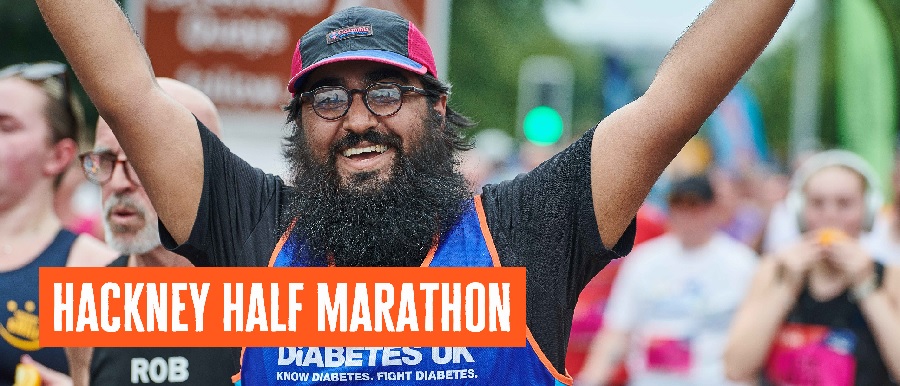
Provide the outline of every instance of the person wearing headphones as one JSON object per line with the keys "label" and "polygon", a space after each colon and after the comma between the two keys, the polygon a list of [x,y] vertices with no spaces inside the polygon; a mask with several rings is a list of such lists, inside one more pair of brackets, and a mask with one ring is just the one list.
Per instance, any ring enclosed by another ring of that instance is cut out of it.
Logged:
{"label": "person wearing headphones", "polygon": [[896,385],[900,373],[900,268],[886,268],[875,260],[859,242],[860,235],[871,228],[882,201],[874,171],[862,158],[850,152],[831,150],[811,156],[795,174],[787,202],[803,234],[801,240],[780,251],[764,256],[758,268],[749,292],[732,323],[724,358],[727,377],[737,381],[751,381],[759,377],[761,385]]}

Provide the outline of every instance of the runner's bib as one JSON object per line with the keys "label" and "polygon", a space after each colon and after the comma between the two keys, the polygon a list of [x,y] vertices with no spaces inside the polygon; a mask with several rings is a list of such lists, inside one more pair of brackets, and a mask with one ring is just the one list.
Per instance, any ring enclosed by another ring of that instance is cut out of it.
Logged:
{"label": "runner's bib", "polygon": [[853,353],[857,343],[856,335],[848,329],[831,329],[825,326],[793,323],[789,323],[782,327],[775,339],[766,372],[769,379],[775,383],[798,386],[852,386],[854,382],[856,363]]}

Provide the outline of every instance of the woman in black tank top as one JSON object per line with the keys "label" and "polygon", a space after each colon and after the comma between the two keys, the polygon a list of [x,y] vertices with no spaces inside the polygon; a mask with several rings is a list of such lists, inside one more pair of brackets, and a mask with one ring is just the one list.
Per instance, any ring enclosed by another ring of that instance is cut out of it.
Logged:
{"label": "woman in black tank top", "polygon": [[805,386],[896,385],[900,375],[900,275],[897,268],[887,268],[876,262],[857,240],[861,232],[869,228],[879,206],[877,181],[866,162],[851,153],[840,151],[828,151],[811,157],[796,173],[788,203],[795,211],[803,236],[799,242],[783,250],[765,257],[759,267],[749,294],[734,320],[725,357],[727,375],[732,379],[748,381],[758,378],[765,385],[784,385]]}
{"label": "woman in black tank top", "polygon": [[62,229],[53,209],[55,179],[72,163],[77,146],[75,140],[79,125],[71,111],[65,79],[65,66],[58,63],[40,63],[11,66],[0,70],[0,306],[0,385],[12,385],[15,370],[23,355],[27,354],[39,362],[56,371],[67,373],[68,367],[62,348],[39,348],[38,321],[39,304],[37,290],[39,266],[61,267],[66,265],[76,236]]}
{"label": "woman in black tank top", "polygon": [[113,259],[116,254],[94,239],[81,238],[63,229],[54,209],[54,198],[60,177],[71,165],[78,148],[76,138],[84,124],[80,106],[70,92],[66,78],[66,65],[52,62],[8,66],[0,70],[0,386],[12,385],[17,367],[25,354],[44,366],[39,368],[44,379],[65,378],[69,368],[62,348],[40,348],[39,324],[38,268],[93,264],[101,265]]}

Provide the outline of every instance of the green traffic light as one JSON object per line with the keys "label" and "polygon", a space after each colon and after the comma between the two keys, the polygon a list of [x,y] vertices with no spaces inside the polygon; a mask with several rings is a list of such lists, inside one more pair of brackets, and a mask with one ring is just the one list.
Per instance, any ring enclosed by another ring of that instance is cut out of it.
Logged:
{"label": "green traffic light", "polygon": [[559,141],[563,133],[563,121],[561,115],[553,108],[546,106],[538,106],[529,111],[526,115],[523,122],[524,136],[530,141],[539,146],[547,146],[552,145]]}

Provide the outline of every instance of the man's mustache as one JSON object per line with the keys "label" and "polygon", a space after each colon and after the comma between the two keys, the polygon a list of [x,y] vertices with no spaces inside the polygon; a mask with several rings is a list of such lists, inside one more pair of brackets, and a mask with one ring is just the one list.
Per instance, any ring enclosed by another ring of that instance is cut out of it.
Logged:
{"label": "man's mustache", "polygon": [[104,206],[105,208],[105,217],[108,221],[110,218],[114,209],[126,209],[134,212],[141,218],[145,218],[145,212],[144,208],[137,204],[130,195],[115,194],[110,197]]}
{"label": "man's mustache", "polygon": [[397,149],[402,149],[403,140],[395,134],[385,133],[373,130],[369,130],[361,134],[350,132],[334,144],[331,149],[332,154],[338,154],[344,150],[355,146],[362,142],[368,142],[374,145],[383,145]]}

